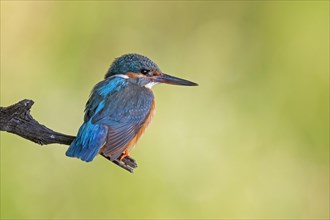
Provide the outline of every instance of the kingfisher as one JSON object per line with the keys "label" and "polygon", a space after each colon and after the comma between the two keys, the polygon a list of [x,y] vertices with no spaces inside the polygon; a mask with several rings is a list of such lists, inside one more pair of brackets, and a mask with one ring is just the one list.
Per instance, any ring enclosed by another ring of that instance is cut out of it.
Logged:
{"label": "kingfisher", "polygon": [[187,86],[198,86],[196,83],[169,75],[162,72],[156,63],[145,56],[137,54],[125,54],[115,59],[106,74],[104,80],[96,84],[91,93],[85,107],[84,121],[79,130],[77,135],[66,152],[67,156],[81,159],[83,161],[90,162],[99,154],[114,162],[115,161],[122,163],[123,159],[129,156],[131,151],[151,121],[155,111],[155,102],[154,95],[151,89],[154,85],[162,83]]}

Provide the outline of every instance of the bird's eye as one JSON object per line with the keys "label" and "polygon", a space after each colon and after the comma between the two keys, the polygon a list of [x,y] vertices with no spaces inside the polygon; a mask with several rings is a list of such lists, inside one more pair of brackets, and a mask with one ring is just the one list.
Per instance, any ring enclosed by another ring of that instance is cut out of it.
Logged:
{"label": "bird's eye", "polygon": [[143,69],[142,68],[141,73],[145,75],[149,73],[150,71],[151,70]]}

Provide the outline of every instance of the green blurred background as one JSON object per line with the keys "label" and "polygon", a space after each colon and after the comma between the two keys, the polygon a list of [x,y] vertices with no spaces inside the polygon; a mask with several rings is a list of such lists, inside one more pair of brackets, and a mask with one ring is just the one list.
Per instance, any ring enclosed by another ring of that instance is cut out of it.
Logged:
{"label": "green blurred background", "polygon": [[1,106],[7,106],[25,98],[34,99],[32,115],[42,123],[57,131],[74,135],[82,122],[84,106],[93,86],[102,79],[113,59],[125,53],[136,52],[148,56],[158,64],[164,72],[198,82],[200,87],[185,87],[162,85],[154,87],[157,112],[153,122],[132,154],[140,166],[133,175],[98,156],[91,164],[65,157],[67,146],[59,145],[40,146],[12,134],[1,133],[1,219],[74,218],[105,218],[293,218],[329,218],[329,7],[328,1],[281,1],[189,2],[41,1],[1,1]]}

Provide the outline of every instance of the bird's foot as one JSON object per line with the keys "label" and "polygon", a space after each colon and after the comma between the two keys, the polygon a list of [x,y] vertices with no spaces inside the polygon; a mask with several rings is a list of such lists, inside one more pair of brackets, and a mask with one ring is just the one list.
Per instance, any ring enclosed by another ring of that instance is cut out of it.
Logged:
{"label": "bird's foot", "polygon": [[135,160],[129,156],[126,156],[121,159],[120,159],[121,157],[117,159],[113,160],[112,161],[110,157],[103,154],[101,154],[102,156],[111,161],[122,168],[130,172],[131,173],[133,173],[133,171],[136,167],[137,169],[137,164]]}
{"label": "bird's foot", "polygon": [[119,161],[121,161],[125,164],[133,168],[136,168],[137,166],[136,161],[132,158],[129,156],[129,151],[127,150],[125,150],[119,158],[120,158]]}
{"label": "bird's foot", "polygon": [[121,161],[125,158],[129,156],[129,154],[128,150],[125,150],[121,155],[119,158],[121,158],[119,160]]}

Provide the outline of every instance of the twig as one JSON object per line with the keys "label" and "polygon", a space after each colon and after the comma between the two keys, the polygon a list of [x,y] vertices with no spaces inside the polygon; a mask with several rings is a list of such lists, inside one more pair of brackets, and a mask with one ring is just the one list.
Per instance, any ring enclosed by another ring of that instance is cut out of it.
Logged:
{"label": "twig", "polygon": [[[75,136],[66,135],[52,130],[41,124],[32,117],[30,113],[30,109],[34,103],[32,100],[25,99],[13,105],[6,107],[0,107],[0,131],[6,131],[20,136],[26,139],[34,142],[41,145],[45,145],[57,143],[59,144],[70,145],[75,138]],[[137,167],[137,165],[134,159],[129,157],[125,157],[122,161],[117,160],[113,160],[112,162],[132,173],[133,169]],[[109,160],[111,159],[103,155],[101,155]]]}

